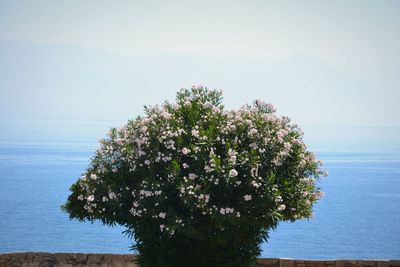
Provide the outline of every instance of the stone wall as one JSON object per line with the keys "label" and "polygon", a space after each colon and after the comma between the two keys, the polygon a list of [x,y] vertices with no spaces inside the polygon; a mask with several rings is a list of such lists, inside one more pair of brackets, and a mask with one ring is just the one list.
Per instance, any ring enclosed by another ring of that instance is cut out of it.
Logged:
{"label": "stone wall", "polygon": [[[135,255],[125,254],[93,254],[71,253],[42,253],[29,252],[25,253],[10,253],[0,254],[0,267],[42,267],[40,266],[49,267],[53,266],[60,267],[76,267],[80,266],[99,267],[136,267],[138,266],[134,263]],[[400,267],[400,260],[334,260],[330,261],[310,260],[276,259],[258,259],[259,267]]]}

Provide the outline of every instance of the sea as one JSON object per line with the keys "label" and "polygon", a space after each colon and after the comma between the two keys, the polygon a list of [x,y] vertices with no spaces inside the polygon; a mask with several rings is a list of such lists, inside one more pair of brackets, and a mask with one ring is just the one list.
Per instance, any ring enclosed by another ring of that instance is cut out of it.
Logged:
{"label": "sea", "polygon": [[[313,219],[280,223],[277,229],[271,233],[268,242],[262,244],[262,257],[306,259],[400,259],[400,128],[392,127],[369,127],[315,126],[309,125],[304,127],[306,142],[311,150],[316,152],[318,158],[324,161],[323,169],[329,171],[329,176],[321,179],[319,184],[326,196],[315,205]],[[80,121],[16,120],[0,119],[2,126],[0,136],[0,253],[30,251],[55,252],[110,253],[133,253],[130,249],[133,241],[121,233],[125,228],[104,226],[100,223],[81,222],[71,219],[59,208],[68,198],[70,185],[75,182],[88,165],[90,158],[98,145],[97,139],[105,136],[109,126],[120,126],[122,122],[110,121]]]}

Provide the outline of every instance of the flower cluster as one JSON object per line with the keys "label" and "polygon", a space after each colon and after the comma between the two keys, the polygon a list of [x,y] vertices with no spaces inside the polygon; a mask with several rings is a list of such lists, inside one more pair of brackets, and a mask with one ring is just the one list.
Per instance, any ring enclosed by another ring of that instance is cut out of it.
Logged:
{"label": "flower cluster", "polygon": [[111,129],[106,139],[101,140],[101,146],[96,152],[87,171],[72,187],[72,193],[65,207],[72,217],[92,220],[99,219],[107,224],[120,223],[138,231],[145,221],[156,224],[161,235],[173,235],[179,232],[191,233],[195,231],[199,220],[206,218],[212,222],[215,229],[223,230],[227,224],[245,224],[250,221],[258,227],[268,229],[281,220],[293,220],[310,217],[312,213],[312,206],[323,194],[316,185],[319,176],[327,174],[318,169],[322,162],[317,160],[312,152],[308,151],[302,139],[303,132],[286,117],[281,117],[276,114],[273,106],[258,100],[251,105],[246,105],[237,110],[226,110],[221,104],[221,92],[201,87],[194,87],[190,89],[182,89],[177,95],[177,103],[165,103],[161,106],[145,107],[146,116],[129,121],[126,126],[119,129]]}

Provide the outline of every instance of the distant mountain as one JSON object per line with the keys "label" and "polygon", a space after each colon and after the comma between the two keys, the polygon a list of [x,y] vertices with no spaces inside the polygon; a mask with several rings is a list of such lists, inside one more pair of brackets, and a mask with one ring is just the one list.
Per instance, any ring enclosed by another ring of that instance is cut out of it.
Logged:
{"label": "distant mountain", "polygon": [[389,83],[391,87],[382,87],[383,83],[360,80],[333,67],[315,58],[304,55],[281,59],[276,58],[262,59],[237,59],[215,58],[197,55],[123,56],[77,46],[0,41],[0,118],[86,119],[103,120],[124,120],[141,114],[143,104],[158,104],[167,99],[172,100],[177,90],[181,88],[199,84],[224,90],[226,107],[234,108],[258,98],[274,104],[280,114],[288,115],[301,124],[378,125],[400,126],[399,110],[397,103],[400,95],[394,85]]}

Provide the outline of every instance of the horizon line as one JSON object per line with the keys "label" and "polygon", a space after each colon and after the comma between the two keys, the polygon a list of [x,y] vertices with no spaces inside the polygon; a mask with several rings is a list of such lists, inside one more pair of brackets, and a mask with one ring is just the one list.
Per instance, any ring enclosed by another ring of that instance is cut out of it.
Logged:
{"label": "horizon line", "polygon": [[[128,119],[116,119],[112,118],[108,119],[83,118],[48,118],[40,117],[42,118],[24,117],[1,117],[0,115],[0,120],[25,120],[30,121],[28,120],[47,121],[68,121],[91,122],[112,122],[125,123],[129,120],[137,118],[139,115]],[[379,128],[396,129],[400,129],[400,124],[399,126],[393,125],[381,125],[383,126],[375,125],[357,125],[335,124],[312,124],[304,123],[306,124],[294,123],[302,127],[318,127],[325,128],[323,127],[330,128]]]}

